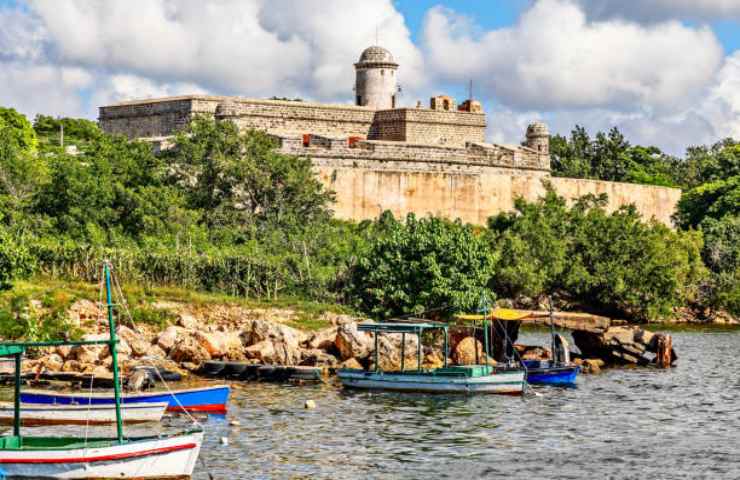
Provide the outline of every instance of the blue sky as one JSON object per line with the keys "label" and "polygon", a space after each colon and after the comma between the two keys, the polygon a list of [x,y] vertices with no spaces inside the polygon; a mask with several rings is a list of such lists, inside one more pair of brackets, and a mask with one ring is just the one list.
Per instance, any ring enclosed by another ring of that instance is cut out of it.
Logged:
{"label": "blue sky", "polygon": [[592,132],[618,126],[633,143],[652,144],[680,156],[687,146],[711,143],[728,136],[740,137],[740,0],[335,0],[145,0],[132,9],[130,0],[90,2],[83,0],[0,0],[0,104],[14,107],[31,117],[38,113],[96,118],[99,105],[129,99],[193,93],[236,95],[248,97],[297,96],[310,100],[343,103],[352,101],[353,62],[374,39],[377,27],[381,45],[389,49],[400,63],[399,76],[404,89],[401,102],[410,106],[441,92],[463,100],[470,80],[488,115],[488,140],[506,143],[518,143],[529,121],[544,120],[555,133],[567,134],[578,123]]}

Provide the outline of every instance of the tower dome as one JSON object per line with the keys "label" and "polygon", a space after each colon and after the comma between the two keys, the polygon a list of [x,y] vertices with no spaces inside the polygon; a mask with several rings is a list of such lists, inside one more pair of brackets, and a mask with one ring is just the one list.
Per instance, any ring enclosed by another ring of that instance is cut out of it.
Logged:
{"label": "tower dome", "polygon": [[398,91],[396,72],[399,66],[395,61],[391,53],[385,48],[378,46],[370,46],[362,52],[358,62],[354,64],[356,72],[356,81],[355,85],[356,105],[361,106],[366,106],[375,110],[391,109],[396,107],[396,95]]}
{"label": "tower dome", "polygon": [[378,46],[370,46],[363,51],[360,56],[359,63],[395,63],[392,54],[386,49],[382,47]]}
{"label": "tower dome", "polygon": [[526,132],[526,146],[542,154],[549,155],[549,149],[550,133],[546,124],[537,120],[529,125]]}

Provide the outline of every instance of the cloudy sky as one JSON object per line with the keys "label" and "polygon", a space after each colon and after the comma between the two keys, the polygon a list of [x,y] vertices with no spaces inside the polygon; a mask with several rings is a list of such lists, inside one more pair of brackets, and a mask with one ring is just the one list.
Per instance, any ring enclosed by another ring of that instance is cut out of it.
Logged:
{"label": "cloudy sky", "polygon": [[472,79],[475,98],[481,99],[488,114],[490,140],[517,143],[527,123],[537,118],[548,122],[554,132],[567,134],[577,122],[594,131],[618,125],[633,143],[653,144],[680,156],[688,145],[710,143],[730,135],[740,139],[740,0],[195,0],[0,0],[0,105],[11,106],[32,117],[38,113],[96,118],[98,106],[120,100],[192,93],[205,93],[254,97],[285,96],[331,102],[352,101],[353,65],[363,48],[377,41],[392,52],[400,64],[401,104],[411,105],[443,91],[462,99]]}

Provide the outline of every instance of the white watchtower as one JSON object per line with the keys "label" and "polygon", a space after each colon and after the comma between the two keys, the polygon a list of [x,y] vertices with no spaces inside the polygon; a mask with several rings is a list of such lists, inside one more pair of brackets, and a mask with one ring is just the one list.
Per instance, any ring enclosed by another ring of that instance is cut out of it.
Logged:
{"label": "white watchtower", "polygon": [[356,98],[355,104],[359,106],[366,106],[375,110],[392,109],[396,107],[396,96],[398,89],[396,74],[399,65],[394,60],[390,52],[381,46],[370,46],[363,51],[358,62],[354,64],[356,72],[355,94]]}

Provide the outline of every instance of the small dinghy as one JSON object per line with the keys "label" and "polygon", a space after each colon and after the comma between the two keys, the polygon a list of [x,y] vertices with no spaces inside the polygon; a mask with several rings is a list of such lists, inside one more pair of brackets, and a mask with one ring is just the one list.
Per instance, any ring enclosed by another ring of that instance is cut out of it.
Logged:
{"label": "small dinghy", "polygon": [[[20,405],[22,426],[67,425],[99,425],[116,423],[116,416],[115,405],[57,405],[49,406],[34,404],[24,404]],[[126,404],[121,406],[121,414],[124,423],[131,424],[160,421],[168,405],[167,401],[158,403]],[[14,404],[0,403],[0,425],[12,425],[14,420]]]}

